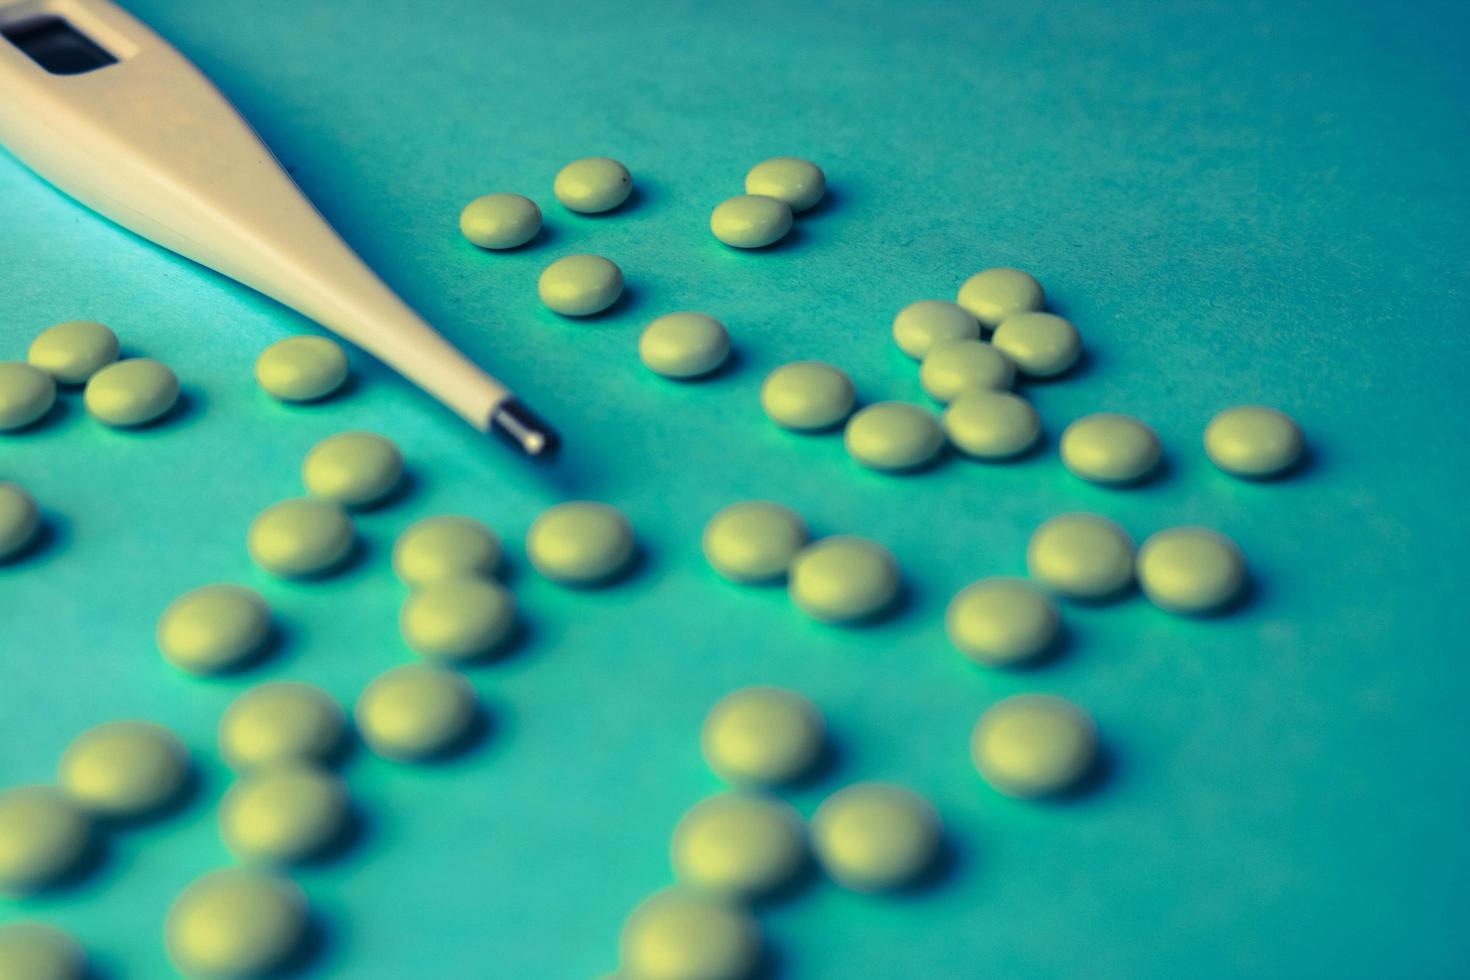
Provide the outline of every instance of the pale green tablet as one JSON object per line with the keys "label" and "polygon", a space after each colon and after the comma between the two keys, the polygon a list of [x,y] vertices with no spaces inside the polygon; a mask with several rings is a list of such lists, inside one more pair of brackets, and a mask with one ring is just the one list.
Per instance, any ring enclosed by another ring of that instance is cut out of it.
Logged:
{"label": "pale green tablet", "polygon": [[533,523],[527,535],[526,550],[531,563],[545,577],[567,585],[595,585],[610,581],[627,567],[635,552],[634,532],[626,517],[614,507],[599,502],[575,501],[556,505],[542,513]]}
{"label": "pale green tablet", "polygon": [[725,507],[706,524],[702,543],[705,556],[716,571],[729,580],[741,583],[768,582],[784,578],[795,554],[808,542],[808,530],[802,518],[789,508],[768,501],[746,501]]}
{"label": "pale green tablet", "polygon": [[120,347],[116,334],[103,324],[90,321],[67,321],[55,325],[45,330],[34,339],[28,351],[28,363],[50,374],[58,384],[75,385],[83,384],[97,371],[118,359]]}
{"label": "pale green tablet", "polygon": [[404,531],[395,542],[392,560],[394,571],[402,582],[412,588],[447,579],[493,575],[500,563],[502,550],[499,538],[481,522],[469,517],[446,515],[422,519]]}
{"label": "pale green tablet", "polygon": [[489,580],[466,578],[441,580],[423,586],[413,592],[403,605],[400,615],[400,629],[406,643],[417,653],[431,659],[449,661],[464,661],[483,656],[501,647],[514,630],[516,619],[514,599],[505,588]]}
{"label": "pale green tablet", "polygon": [[740,906],[728,900],[676,886],[654,894],[638,905],[624,923],[620,939],[621,973],[636,980],[746,980],[752,976],[761,958],[762,941],[758,922]]}
{"label": "pale green tablet", "polygon": [[390,670],[372,681],[359,697],[355,710],[356,725],[365,743],[375,754],[395,761],[412,762],[437,756],[456,748],[473,732],[479,703],[473,688],[461,675],[442,668],[414,664]]}
{"label": "pale green tablet", "polygon": [[288,763],[257,768],[241,776],[222,798],[219,811],[220,834],[227,848],[240,862],[282,865],[298,863],[322,853],[341,836],[349,820],[349,796],[341,779],[318,767],[299,763]]}
{"label": "pale green tablet", "polygon": [[176,970],[188,977],[227,978],[253,978],[269,975],[285,965],[297,953],[308,934],[308,904],[304,892],[288,878],[263,871],[227,868],[201,877],[184,889],[169,908],[164,927],[165,949]]}
{"label": "pale green tablet", "polygon": [[949,640],[959,651],[977,663],[987,666],[1010,666],[1032,660],[1046,653],[1056,641],[1060,628],[1060,617],[1055,603],[1039,589],[1024,580],[998,577],[981,580],[960,591],[948,605],[945,624]]}
{"label": "pale green tablet", "polygon": [[1035,312],[1019,314],[1009,317],[997,327],[991,339],[992,345],[1011,360],[1022,374],[1034,377],[1049,377],[1062,374],[1074,365],[1080,356],[1082,347],[1080,335],[1070,321],[1050,313]]}
{"label": "pale green tablet", "polygon": [[1276,476],[1289,470],[1299,462],[1304,450],[1304,437],[1301,429],[1291,417],[1275,409],[1263,406],[1237,406],[1223,411],[1214,417],[1205,430],[1204,445],[1208,456],[1219,468],[1232,475],[1256,479]]}
{"label": "pale green tablet", "polygon": [[217,584],[197,588],[177,598],[166,608],[157,625],[156,639],[163,656],[176,666],[191,673],[206,675],[234,669],[247,663],[263,650],[271,634],[271,610],[263,597],[253,590],[232,584]]}
{"label": "pale green tablet", "polygon": [[1060,442],[1060,455],[1065,466],[1078,477],[1101,484],[1124,485],[1140,481],[1154,471],[1163,455],[1160,440],[1152,428],[1139,420],[1128,416],[1108,413],[1097,413],[1074,421],[1064,430]]}
{"label": "pale green tablet", "polygon": [[771,894],[790,882],[802,871],[806,858],[805,828],[799,815],[789,804],[771,797],[751,793],[729,792],[705,799],[690,809],[681,819],[674,832],[670,850],[674,873],[681,883],[698,890],[735,899],[748,899]]}
{"label": "pale green tablet", "polygon": [[981,332],[978,320],[968,311],[956,304],[942,301],[923,300],[909,304],[898,313],[893,323],[893,336],[899,347],[912,359],[921,360],[934,345],[954,340],[978,340]]}
{"label": "pale green tablet", "polygon": [[901,402],[881,402],[861,409],[848,421],[844,433],[844,444],[850,455],[864,466],[881,471],[898,472],[918,469],[933,461],[943,447],[945,438],[937,417],[921,407]]}
{"label": "pale green tablet", "polygon": [[900,577],[897,562],[888,550],[875,542],[852,536],[832,536],[810,545],[797,554],[790,567],[788,590],[795,603],[813,618],[830,623],[855,623],[876,617],[892,605],[899,593]]}
{"label": "pale green tablet", "polygon": [[219,743],[221,754],[228,765],[237,770],[293,763],[323,763],[329,760],[342,744],[346,727],[345,713],[334,699],[319,688],[295,682],[273,682],[252,687],[235,699],[225,711],[220,722]]}
{"label": "pale green tablet", "polygon": [[1000,792],[1016,798],[1035,798],[1055,795],[1076,787],[1093,768],[1098,752],[1096,728],[1088,714],[1076,705],[1059,697],[1039,695],[1020,695],[1001,700],[983,714],[973,732],[971,743],[972,758],[983,779]]}
{"label": "pale green tablet", "polygon": [[0,791],[0,896],[20,897],[56,883],[82,864],[90,852],[93,840],[91,820],[59,790],[48,786],[21,786]]}
{"label": "pale green tablet", "polygon": [[100,724],[80,734],[63,753],[58,771],[58,786],[81,808],[100,817],[129,819],[153,814],[171,804],[185,787],[190,769],[189,752],[177,736],[164,727],[145,721],[120,721]]}
{"label": "pale green tablet", "polygon": [[106,366],[91,376],[84,389],[84,403],[88,412],[97,420],[112,427],[136,427],[145,425],[162,417],[174,407],[180,394],[179,381],[172,370],[158,361],[145,358],[130,358]]}
{"label": "pale green tablet", "polygon": [[19,921],[0,927],[0,976],[12,980],[83,980],[87,973],[86,955],[78,943],[67,933],[57,928],[40,922]]}
{"label": "pale green tablet", "polygon": [[745,181],[746,194],[775,198],[787,204],[792,212],[802,212],[816,205],[824,195],[826,187],[825,174],[818,166],[806,160],[793,157],[776,157],[755,165],[747,174]]}
{"label": "pale green tablet", "polygon": [[382,501],[400,484],[405,469],[402,454],[393,442],[376,433],[355,431],[337,434],[318,442],[308,453],[303,463],[302,474],[304,485],[312,496],[334,501],[346,507],[365,507]]}
{"label": "pale green tablet", "polygon": [[1010,392],[970,390],[959,393],[947,406],[941,418],[941,425],[952,446],[967,455],[982,460],[1004,460],[1020,455],[1035,445],[1041,434],[1041,421],[1035,409],[1021,397]]}
{"label": "pale green tablet", "polygon": [[566,316],[588,316],[604,311],[613,305],[621,295],[624,287],[624,280],[620,268],[609,260],[600,256],[583,254],[564,257],[547,266],[539,278],[538,289],[541,300],[549,309]]}
{"label": "pale green tablet", "polygon": [[255,519],[248,532],[247,545],[252,558],[265,570],[281,577],[306,577],[324,574],[342,563],[351,552],[355,541],[355,527],[339,503],[313,498],[299,498],[280,502],[267,508]]}
{"label": "pale green tablet", "polygon": [[694,378],[709,374],[719,368],[729,356],[730,339],[725,327],[717,320],[704,314],[692,312],[680,312],[661,316],[650,323],[640,337],[639,354],[644,364],[655,373],[672,378]]}
{"label": "pale green tablet", "polygon": [[993,329],[1005,319],[1016,314],[1041,310],[1045,303],[1044,291],[1037,280],[1023,271],[1011,268],[992,268],[977,273],[969,278],[960,288],[957,299],[958,304],[973,314],[986,329]]}
{"label": "pale green tablet", "polygon": [[820,711],[809,700],[794,692],[772,687],[748,687],[725,696],[710,710],[701,730],[701,747],[706,763],[719,777],[737,786],[770,787],[789,784],[810,772],[822,756],[826,725]]}
{"label": "pale green tablet", "polygon": [[0,361],[0,431],[14,431],[28,426],[46,414],[55,402],[57,384],[50,374],[25,362],[13,361]]}
{"label": "pale green tablet", "polygon": [[815,361],[800,361],[782,365],[771,372],[763,383],[760,396],[763,409],[771,420],[784,428],[802,431],[816,431],[830,428],[844,421],[852,411],[856,395],[853,383],[846,373],[829,364]]}
{"label": "pale green tablet", "polygon": [[1134,545],[1127,533],[1116,523],[1100,516],[1082,513],[1060,515],[1045,522],[1034,532],[1028,544],[1027,563],[1031,576],[1053,591],[1069,597],[1092,600],[1108,598],[1125,590],[1133,580]]}
{"label": "pale green tablet", "polygon": [[850,785],[828,797],[818,808],[811,822],[812,845],[821,866],[833,880],[847,888],[862,892],[886,891],[912,884],[933,865],[941,843],[941,825],[936,811],[926,800],[911,791],[895,785],[873,782]]}
{"label": "pale green tablet", "polygon": [[744,249],[761,248],[779,241],[790,231],[793,221],[791,208],[784,202],[773,197],[746,194],[730,198],[718,205],[711,214],[710,223],[711,230],[720,241],[731,246]]}
{"label": "pale green tablet", "polygon": [[8,482],[0,482],[0,562],[20,553],[34,540],[40,526],[39,508],[32,496],[19,485]]}
{"label": "pale green tablet", "polygon": [[349,369],[347,355],[340,345],[328,338],[313,336],[297,336],[282,340],[266,348],[256,361],[255,374],[258,384],[271,396],[286,402],[309,402],[325,398],[337,391],[346,381]]}
{"label": "pale green tablet", "polygon": [[1010,387],[1014,379],[1015,367],[1007,357],[989,344],[973,339],[960,339],[941,342],[932,346],[922,360],[920,375],[921,385],[929,396],[941,402],[949,402],[959,394],[970,389],[1003,390]]}
{"label": "pale green tablet", "polygon": [[496,250],[512,249],[530,242],[541,228],[542,214],[538,206],[526,197],[511,193],[496,193],[480,197],[468,204],[461,212],[458,224],[464,237],[480,248]]}
{"label": "pale green tablet", "polygon": [[1145,540],[1138,553],[1137,568],[1139,582],[1146,596],[1160,607],[1174,612],[1196,614],[1213,612],[1227,605],[1240,594],[1246,579],[1245,560],[1239,548],[1227,537],[1204,527],[1177,527],[1158,532]]}
{"label": "pale green tablet", "polygon": [[631,175],[625,166],[616,160],[604,157],[592,157],[576,160],[562,168],[555,177],[553,190],[556,197],[568,209],[583,213],[601,213],[614,209],[626,201],[632,190]]}

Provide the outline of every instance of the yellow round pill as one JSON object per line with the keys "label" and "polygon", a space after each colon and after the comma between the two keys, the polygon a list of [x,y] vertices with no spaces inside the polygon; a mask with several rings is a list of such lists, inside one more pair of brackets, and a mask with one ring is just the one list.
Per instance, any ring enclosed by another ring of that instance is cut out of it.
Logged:
{"label": "yellow round pill", "polygon": [[1149,599],[1164,609],[1181,613],[1201,614],[1216,611],[1226,606],[1242,592],[1246,578],[1245,558],[1233,541],[1219,533],[1203,527],[1177,527],[1158,532],[1145,540],[1138,553],[1137,568],[1140,585]]}
{"label": "yellow round pill", "polygon": [[0,361],[0,431],[15,431],[30,425],[44,416],[55,402],[56,384],[52,375],[28,363],[16,361]]}
{"label": "yellow round pill", "polygon": [[627,567],[635,552],[635,541],[632,527],[620,511],[606,504],[583,501],[575,501],[556,505],[542,513],[533,523],[527,535],[526,550],[529,559],[538,572],[550,579],[568,585],[588,586],[610,582]]}
{"label": "yellow round pill", "polygon": [[988,578],[975,583],[960,591],[949,604],[946,615],[946,630],[951,643],[971,660],[986,666],[1008,666],[1032,660],[1046,653],[1056,641],[1060,628],[1060,617],[1054,601],[1025,580],[1009,578]]}
{"label": "yellow round pill", "polygon": [[1011,268],[992,268],[977,273],[966,280],[959,290],[957,304],[972,313],[985,328],[994,329],[1005,319],[1016,314],[1041,310],[1045,303],[1044,291],[1037,280],[1023,271]]}
{"label": "yellow round pill", "polygon": [[265,976],[285,965],[300,948],[308,932],[308,909],[306,897],[298,886],[286,878],[266,872],[242,869],[226,869],[203,876],[184,889],[168,910],[164,930],[166,951],[175,968],[187,977],[240,978]]}
{"label": "yellow round pill", "polygon": [[158,361],[145,358],[129,358],[104,367],[91,376],[86,384],[83,398],[87,411],[97,420],[112,427],[138,427],[153,422],[165,415],[177,402],[180,391],[178,379],[172,370]]}
{"label": "yellow round pill", "polygon": [[733,902],[676,886],[650,896],[635,908],[623,925],[620,940],[621,971],[636,980],[748,980],[760,961],[762,943],[758,924],[750,914]]}
{"label": "yellow round pill", "polygon": [[323,763],[333,756],[342,743],[345,731],[345,715],[338,703],[318,687],[293,682],[273,682],[252,687],[234,700],[222,715],[219,732],[220,750],[225,762],[236,770],[293,763]]}
{"label": "yellow round pill", "polygon": [[1289,416],[1275,409],[1263,406],[1238,406],[1223,411],[1214,417],[1205,430],[1204,445],[1208,456],[1220,469],[1237,476],[1255,479],[1274,477],[1288,471],[1298,463],[1304,451],[1304,436],[1298,424]]}
{"label": "yellow round pill", "polygon": [[160,617],[156,632],[157,643],[164,657],[176,666],[195,674],[206,675],[234,669],[247,663],[263,650],[271,634],[271,611],[263,597],[253,590],[236,585],[217,584],[197,588],[175,599]]}
{"label": "yellow round pill", "polygon": [[921,363],[920,382],[927,394],[936,400],[947,403],[963,392],[972,389],[1001,390],[1009,388],[1013,382],[1015,367],[1007,357],[989,344],[973,339],[956,339],[937,343],[931,346]]}
{"label": "yellow round pill", "polygon": [[57,928],[40,922],[18,921],[0,927],[0,976],[12,980],[83,980],[87,973],[87,959],[83,950],[71,936]]}
{"label": "yellow round pill", "polygon": [[614,209],[626,201],[632,190],[632,178],[626,167],[618,161],[604,157],[591,157],[576,160],[562,168],[555,177],[553,189],[558,201],[571,210],[583,213],[601,213]]}
{"label": "yellow round pill", "polygon": [[412,525],[399,536],[393,550],[392,562],[395,573],[406,586],[417,587],[441,580],[494,575],[500,562],[502,550],[499,538],[481,522],[469,517],[446,515],[427,518]]}
{"label": "yellow round pill", "polygon": [[875,542],[852,536],[832,536],[810,545],[797,554],[790,567],[788,590],[793,601],[810,616],[824,622],[842,624],[855,623],[874,618],[889,608],[897,598],[901,586],[897,562],[888,550]]}
{"label": "yellow round pill", "polygon": [[90,321],[67,321],[50,327],[37,336],[29,347],[27,359],[31,365],[49,373],[58,384],[75,385],[83,384],[97,371],[118,359],[120,346],[116,334],[103,324]]}
{"label": "yellow round pill", "polygon": [[459,746],[474,730],[479,705],[473,687],[459,674],[440,668],[414,664],[390,670],[373,680],[359,697],[355,710],[355,721],[364,741],[374,753],[391,760],[409,762],[441,755]]}
{"label": "yellow round pill", "polygon": [[765,787],[789,784],[810,772],[822,755],[826,724],[819,710],[807,699],[794,692],[772,687],[748,687],[724,696],[711,710],[702,725],[701,744],[704,760],[719,777],[738,786]]}
{"label": "yellow round pill", "polygon": [[935,415],[921,407],[901,402],[881,402],[861,409],[849,419],[844,432],[844,445],[851,456],[864,466],[881,471],[900,472],[919,469],[936,459],[944,444],[944,434]]}
{"label": "yellow round pill", "polygon": [[1142,480],[1155,470],[1163,453],[1158,436],[1150,426],[1129,416],[1107,413],[1097,413],[1074,421],[1064,430],[1060,442],[1060,452],[1063,463],[1074,474],[1090,481],[1103,484],[1124,485]]}
{"label": "yellow round pill", "polygon": [[1134,548],[1132,540],[1122,528],[1108,519],[1086,513],[1074,513],[1055,517],[1042,524],[1033,534],[1028,544],[1027,563],[1031,576],[1053,591],[1075,598],[1093,600],[1108,598],[1125,590],[1132,583]]}
{"label": "yellow round pill", "polygon": [[91,813],[108,818],[134,818],[155,813],[172,803],[184,788],[190,771],[189,753],[177,736],[164,727],[145,721],[117,721],[96,726],[80,734],[63,753],[58,772],[58,785],[74,803]]}
{"label": "yellow round pill", "polygon": [[730,198],[718,205],[711,214],[710,227],[716,238],[730,246],[745,249],[766,247],[780,240],[789,232],[793,221],[791,208],[784,202],[773,197],[746,194]]}
{"label": "yellow round pill", "polygon": [[807,543],[808,533],[804,520],[790,508],[766,501],[746,501],[725,507],[706,524],[702,542],[704,554],[714,569],[725,578],[742,583],[766,582],[784,578],[794,555]]}
{"label": "yellow round pill", "polygon": [[92,821],[61,791],[48,786],[21,786],[0,791],[0,895],[16,897],[25,895],[56,883],[81,866],[92,849]]}
{"label": "yellow round pill", "polygon": [[297,336],[282,340],[266,348],[256,360],[255,376],[262,389],[279,400],[290,402],[309,402],[325,398],[337,391],[346,381],[349,369],[348,357],[341,346],[329,338],[314,336]]}
{"label": "yellow round pill", "polygon": [[1064,373],[1078,361],[1082,348],[1080,335],[1070,321],[1050,313],[1035,312],[1018,314],[1008,317],[997,326],[991,340],[993,346],[1011,360],[1022,374],[1034,377],[1050,377]]}
{"label": "yellow round pill", "polygon": [[404,465],[402,454],[393,442],[376,433],[355,431],[336,434],[319,442],[306,455],[302,469],[303,482],[309,494],[350,507],[365,507],[380,502],[395,490],[402,480]]}
{"label": "yellow round pill", "polygon": [[228,791],[220,802],[219,821],[222,840],[239,861],[283,865],[304,861],[323,852],[341,836],[349,820],[349,797],[341,779],[318,767],[294,762],[257,768],[242,776]]}
{"label": "yellow round pill", "polygon": [[1059,794],[1076,787],[1093,768],[1097,755],[1097,734],[1092,720],[1081,708],[1062,698],[1040,695],[1018,695],[996,703],[983,714],[973,732],[971,747],[973,760],[982,777],[998,791],[1015,798],[1034,798]]}
{"label": "yellow round pill", "polygon": [[19,554],[31,544],[40,528],[40,516],[39,509],[33,497],[19,485],[8,482],[0,482],[0,563]]}
{"label": "yellow round pill", "polygon": [[922,360],[932,347],[938,344],[956,340],[978,340],[981,332],[978,320],[968,311],[954,303],[931,300],[921,300],[904,307],[895,317],[892,330],[895,341],[905,354],[916,360]]}
{"label": "yellow round pill", "polygon": [[538,290],[542,302],[553,311],[566,316],[589,316],[606,310],[616,302],[623,292],[624,280],[620,268],[609,260],[600,256],[584,254],[564,257],[552,263],[542,272],[538,282]]}
{"label": "yellow round pill", "polygon": [[806,160],[789,156],[769,159],[753,166],[744,179],[746,194],[771,197],[786,203],[793,212],[802,212],[816,205],[824,195],[826,187],[825,174],[818,166]]}
{"label": "yellow round pill", "polygon": [[1035,445],[1041,434],[1040,418],[1035,409],[1021,397],[1010,392],[975,389],[961,392],[947,406],[941,418],[941,425],[951,445],[968,456],[985,460],[1005,460],[1022,454]]}
{"label": "yellow round pill", "polygon": [[414,591],[403,605],[400,616],[400,630],[406,643],[416,652],[428,658],[445,661],[465,661],[486,655],[503,645],[513,632],[516,620],[514,600],[509,591],[494,582],[482,579],[465,578],[429,583]]}
{"label": "yellow round pill", "polygon": [[538,206],[526,197],[511,193],[495,193],[480,197],[471,202],[462,210],[459,220],[459,227],[465,238],[480,248],[496,250],[512,249],[530,242],[541,228],[542,214]]}
{"label": "yellow round pill", "polygon": [[811,820],[812,847],[828,876],[845,887],[862,892],[886,891],[914,883],[934,864],[942,838],[938,814],[926,800],[911,791],[894,785],[873,782],[850,785],[826,798]]}
{"label": "yellow round pill", "polygon": [[728,792],[700,801],[681,818],[672,836],[671,857],[675,875],[683,885],[736,900],[768,895],[792,881],[801,870],[806,858],[805,833],[801,818],[790,805],[774,798],[755,794]]}
{"label": "yellow round pill", "polygon": [[300,498],[280,502],[264,510],[249,527],[247,543],[252,558],[265,570],[278,576],[293,578],[325,574],[341,564],[351,553],[355,540],[355,527],[339,503],[313,498]]}
{"label": "yellow round pill", "polygon": [[727,359],[730,349],[730,339],[725,327],[717,320],[702,313],[680,312],[661,316],[650,323],[640,337],[639,348],[640,358],[649,369],[662,376],[679,379],[702,377],[718,369]]}
{"label": "yellow round pill", "polygon": [[787,363],[773,370],[763,382],[760,396],[763,409],[771,420],[784,428],[802,431],[816,431],[830,428],[844,421],[852,411],[856,395],[854,385],[846,373],[829,364],[813,361]]}

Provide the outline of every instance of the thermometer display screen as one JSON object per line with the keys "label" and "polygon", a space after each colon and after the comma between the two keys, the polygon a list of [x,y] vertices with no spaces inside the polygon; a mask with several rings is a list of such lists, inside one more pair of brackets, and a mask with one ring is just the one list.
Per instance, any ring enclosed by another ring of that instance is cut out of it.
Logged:
{"label": "thermometer display screen", "polygon": [[60,75],[78,75],[116,63],[117,59],[61,17],[52,15],[43,15],[0,26],[0,34],[48,72]]}

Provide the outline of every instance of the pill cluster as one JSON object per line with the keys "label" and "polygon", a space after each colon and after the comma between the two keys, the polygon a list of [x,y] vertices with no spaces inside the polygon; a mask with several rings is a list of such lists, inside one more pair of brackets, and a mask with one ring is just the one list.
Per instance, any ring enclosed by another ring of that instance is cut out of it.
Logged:
{"label": "pill cluster", "polygon": [[755,165],[745,177],[745,193],[725,200],[716,207],[710,216],[710,228],[715,237],[726,245],[743,249],[764,248],[784,239],[793,226],[794,214],[809,210],[821,200],[826,190],[826,178],[822,170],[811,162],[793,157],[777,157]]}
{"label": "pill cluster", "polygon": [[31,342],[26,361],[0,361],[0,432],[20,430],[40,421],[55,404],[58,386],[83,388],[83,403],[91,417],[113,428],[136,428],[155,422],[167,414],[178,401],[180,389],[177,377],[165,364],[146,358],[121,359],[118,337],[106,326],[92,321],[66,321],[46,329]]}

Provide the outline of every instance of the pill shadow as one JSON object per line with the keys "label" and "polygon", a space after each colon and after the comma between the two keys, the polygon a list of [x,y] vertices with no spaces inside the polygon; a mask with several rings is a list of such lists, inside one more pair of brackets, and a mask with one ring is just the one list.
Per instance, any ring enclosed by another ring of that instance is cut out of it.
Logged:
{"label": "pill shadow", "polygon": [[795,221],[802,221],[812,219],[819,219],[838,209],[848,202],[849,191],[845,188],[835,187],[829,184],[826,188],[822,198],[811,207],[794,215]]}
{"label": "pill shadow", "polygon": [[[56,899],[74,897],[103,874],[113,861],[107,834],[93,831],[84,851],[73,864],[58,876],[35,888],[21,894],[19,898]],[[7,898],[14,897],[7,893],[3,897]]]}
{"label": "pill shadow", "polygon": [[803,856],[801,864],[787,881],[775,890],[752,898],[751,903],[755,911],[760,912],[792,901],[798,898],[815,885],[821,878],[820,869],[813,857],[808,853]]}
{"label": "pill shadow", "polygon": [[288,977],[295,977],[306,973],[323,961],[336,939],[333,928],[318,913],[308,912],[305,931],[300,943],[288,958],[276,968],[261,976],[266,980],[284,980]]}
{"label": "pill shadow", "polygon": [[601,212],[580,212],[563,206],[563,210],[579,219],[599,220],[638,213],[648,207],[656,198],[657,194],[652,194],[641,180],[632,184],[627,198],[617,206]]}
{"label": "pill shadow", "polygon": [[1097,355],[1090,348],[1084,347],[1075,362],[1067,370],[1055,375],[1045,377],[1017,374],[1017,381],[1024,386],[1048,387],[1052,385],[1072,382],[1087,377],[1096,371]]}
{"label": "pill shadow", "polygon": [[373,829],[369,818],[365,810],[354,802],[349,807],[343,825],[335,836],[325,844],[323,848],[301,862],[302,867],[319,868],[335,863],[365,845],[370,838]]}
{"label": "pill shadow", "polygon": [[1092,800],[1118,782],[1119,762],[1116,752],[1106,743],[1100,743],[1092,764],[1087,771],[1076,783],[1057,793],[1046,797],[1040,803],[1061,807],[1068,807]]}
{"label": "pill shadow", "polygon": [[811,790],[835,776],[846,758],[847,752],[829,730],[824,735],[817,757],[809,768],[792,780],[783,787],[795,791]]}
{"label": "pill shadow", "polygon": [[58,514],[42,510],[36,531],[31,540],[19,551],[6,558],[0,558],[0,576],[11,570],[19,570],[33,563],[56,550],[60,550],[70,538],[70,524],[66,518]]}
{"label": "pill shadow", "polygon": [[448,766],[463,759],[484,745],[494,731],[503,725],[493,719],[488,709],[477,700],[473,708],[473,712],[466,730],[451,743],[433,754],[413,760],[413,764],[434,767]]}
{"label": "pill shadow", "polygon": [[61,423],[76,410],[66,396],[74,388],[58,386],[56,395],[50,407],[38,417],[25,425],[0,433],[0,437],[21,437],[44,430]]}
{"label": "pill shadow", "polygon": [[727,247],[732,251],[762,254],[775,254],[798,250],[810,239],[810,233],[793,223],[792,228],[780,239],[768,245],[755,248],[742,249],[733,247]]}
{"label": "pill shadow", "polygon": [[913,880],[890,892],[894,897],[917,897],[926,895],[952,882],[962,873],[966,859],[952,836],[946,832],[941,832],[933,858],[923,871]]}
{"label": "pill shadow", "polygon": [[787,975],[784,966],[784,957],[780,950],[771,942],[767,941],[762,944],[757,964],[752,971],[748,974],[749,980],[780,980]]}
{"label": "pill shadow", "polygon": [[376,500],[350,508],[351,514],[372,514],[383,510],[402,502],[411,496],[421,491],[422,477],[414,470],[405,468],[397,483],[387,494]]}
{"label": "pill shadow", "polygon": [[987,673],[994,671],[998,668],[1006,673],[1022,676],[1042,671],[1055,665],[1072,656],[1079,641],[1076,631],[1065,622],[1059,622],[1057,634],[1052,642],[1035,655],[1017,662],[998,665],[975,664],[981,671]]}

